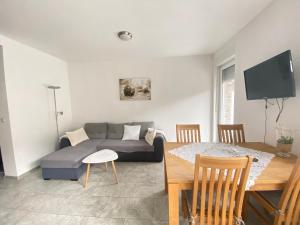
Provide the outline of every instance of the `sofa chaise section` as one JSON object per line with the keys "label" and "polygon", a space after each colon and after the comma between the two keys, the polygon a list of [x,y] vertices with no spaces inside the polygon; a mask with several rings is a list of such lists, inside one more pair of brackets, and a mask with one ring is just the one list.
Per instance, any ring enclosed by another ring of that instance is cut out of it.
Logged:
{"label": "sofa chaise section", "polygon": [[76,146],[72,147],[70,146],[49,154],[41,159],[40,165],[42,169],[42,175],[44,179],[66,179],[77,180],[82,174],[85,170],[82,164],[82,160],[87,156],[97,151],[97,146],[104,141],[100,139],[98,140],[88,140],[81,143]]}

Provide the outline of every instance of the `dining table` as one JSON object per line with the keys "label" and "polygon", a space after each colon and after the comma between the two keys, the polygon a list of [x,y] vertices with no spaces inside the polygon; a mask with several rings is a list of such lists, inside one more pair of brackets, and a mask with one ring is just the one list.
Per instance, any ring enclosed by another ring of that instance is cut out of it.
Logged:
{"label": "dining table", "polygon": [[[170,153],[171,150],[187,145],[186,143],[166,142],[164,145],[164,164],[165,186],[165,191],[168,195],[168,213],[169,225],[179,225],[179,210],[180,192],[184,190],[192,190],[194,179],[194,164]],[[271,161],[257,178],[254,185],[252,185],[248,191],[267,191],[282,190],[287,182],[298,157],[292,154],[289,158],[284,158],[276,156],[276,147],[260,142],[247,142],[238,144],[238,146],[275,154]]]}

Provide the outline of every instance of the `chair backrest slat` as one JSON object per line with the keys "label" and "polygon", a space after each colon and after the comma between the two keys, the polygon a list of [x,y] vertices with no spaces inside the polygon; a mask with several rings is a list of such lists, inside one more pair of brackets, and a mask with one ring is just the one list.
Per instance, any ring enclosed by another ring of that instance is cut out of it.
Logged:
{"label": "chair backrest slat", "polygon": [[206,202],[206,195],[207,179],[207,168],[203,168],[202,173],[201,186],[200,207],[200,224],[205,224],[205,214],[206,206],[205,208]]}
{"label": "chair backrest slat", "polygon": [[235,172],[233,182],[231,185],[231,187],[232,193],[230,197],[229,212],[229,223],[227,224],[233,224],[233,214],[235,205],[234,202],[236,198],[236,196],[238,185],[237,186],[240,177],[241,175],[242,170],[240,169],[239,169],[235,170]]}
{"label": "chair backrest slat", "polygon": [[218,180],[216,193],[215,208],[215,224],[219,224],[220,216],[219,212],[222,189],[224,178],[225,170],[223,169],[221,169],[218,175],[219,175]]}
{"label": "chair backrest slat", "polygon": [[[295,205],[298,198],[300,187],[300,182],[298,182],[295,187],[292,194],[290,199],[289,208],[295,209]],[[294,211],[295,210],[289,210],[288,209],[287,214],[286,224],[290,224],[292,222],[292,218]]]}
{"label": "chair backrest slat", "polygon": [[218,126],[219,142],[224,143],[233,144],[240,143],[244,143],[245,141],[245,136],[244,131],[243,124],[239,124],[229,125],[219,124]]}
{"label": "chair backrest slat", "polygon": [[216,174],[216,169],[214,168],[211,169],[209,185],[208,202],[207,219],[207,224],[211,224],[212,222],[212,218],[213,214],[212,209],[213,211],[214,192],[215,192],[214,190]]}
{"label": "chair backrest slat", "polygon": [[296,202],[295,213],[293,217],[292,225],[297,225],[297,222],[299,225],[300,221],[299,223],[300,219],[300,196],[299,194]]}
{"label": "chair backrest slat", "polygon": [[[236,207],[238,206],[242,208],[243,199],[247,180],[252,160],[250,157],[230,158],[223,158],[203,156],[197,155],[195,164],[194,185],[192,201],[192,216],[196,216],[198,206],[200,207],[199,218],[199,224],[201,225],[208,224],[206,225],[217,224],[233,224],[234,216],[241,218],[241,209],[237,211]],[[198,193],[201,196],[198,198]],[[243,198],[239,198],[240,195]]]}
{"label": "chair backrest slat", "polygon": [[232,178],[232,169],[228,169],[227,171],[227,175],[226,176],[224,189],[223,196],[222,206],[221,219],[221,224],[226,224],[227,214],[227,204],[228,206],[227,200],[228,202],[229,189]]}
{"label": "chair backrest slat", "polygon": [[200,125],[196,124],[177,124],[176,126],[176,130],[177,142],[182,143],[194,143],[201,142],[200,129]]}
{"label": "chair backrest slat", "polygon": [[[199,187],[198,182],[194,182],[193,189],[192,207],[192,215],[194,218],[197,214],[197,203],[198,197],[197,199],[198,193],[198,191]],[[199,160],[196,160],[195,164],[194,181],[199,180],[199,170],[200,172]]]}
{"label": "chair backrest slat", "polygon": [[300,223],[300,157],[299,157],[295,166],[286,185],[281,197],[278,208],[285,214],[283,215],[277,215],[275,218],[275,225],[281,225],[283,221],[285,225],[299,225]]}

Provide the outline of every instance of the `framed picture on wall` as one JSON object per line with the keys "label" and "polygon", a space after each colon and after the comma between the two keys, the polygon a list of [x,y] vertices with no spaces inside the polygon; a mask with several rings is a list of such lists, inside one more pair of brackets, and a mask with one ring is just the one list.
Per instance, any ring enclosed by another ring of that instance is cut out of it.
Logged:
{"label": "framed picture on wall", "polygon": [[120,100],[151,100],[151,80],[148,78],[126,78],[122,79],[119,79]]}

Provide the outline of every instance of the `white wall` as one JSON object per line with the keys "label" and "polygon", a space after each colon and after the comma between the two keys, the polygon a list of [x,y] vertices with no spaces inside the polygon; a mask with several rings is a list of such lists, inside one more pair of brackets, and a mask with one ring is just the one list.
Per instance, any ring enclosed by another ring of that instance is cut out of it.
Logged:
{"label": "white wall", "polygon": [[[69,128],[71,121],[71,110],[67,64],[56,58],[2,36],[0,36],[0,43],[3,47],[4,68],[9,116],[14,155],[16,166],[16,173],[10,171],[7,164],[4,164],[6,175],[18,176],[37,166],[41,157],[55,150],[56,135],[55,122],[52,92],[46,88],[49,84],[62,86],[62,89],[58,90],[58,109],[64,111],[64,115],[60,119],[60,130],[63,131]],[[4,148],[4,158],[8,151]],[[1,135],[4,130],[1,130]],[[12,150],[9,150],[10,155]]]}
{"label": "white wall", "polygon": [[[244,123],[246,126],[246,136],[249,141],[262,141],[264,133],[264,101],[247,101],[246,98],[243,71],[263,61],[288,49],[291,49],[294,62],[294,68],[296,84],[297,97],[289,99],[286,104],[285,108],[279,123],[297,131],[295,140],[294,151],[300,153],[300,118],[299,116],[300,104],[300,32],[299,27],[300,15],[299,11],[300,7],[300,1],[296,0],[277,0],[267,8],[221,49],[214,55],[214,63],[215,65],[234,54],[236,58],[235,117],[235,123]],[[267,143],[276,144],[275,129],[276,124],[275,121],[278,111],[276,105],[270,108],[268,113],[269,119],[267,124],[268,128]]]}
{"label": "white wall", "polygon": [[[203,140],[209,141],[210,131],[211,108],[212,66],[212,60],[211,56],[192,56],[188,57],[182,57],[127,61],[108,61],[89,63],[71,63],[69,66],[69,71],[72,102],[73,126],[75,128],[82,126],[85,122],[103,122],[107,121],[111,122],[140,121],[155,121],[158,127],[165,131],[169,140],[175,140],[175,124],[180,123],[200,123],[202,127],[202,134]],[[119,78],[130,78],[132,77],[146,77],[151,78],[152,84],[152,101],[120,101],[118,81]]]}
{"label": "white wall", "polygon": [[3,50],[1,45],[0,48],[0,118],[0,144],[3,162],[6,174],[9,175],[16,175],[17,173],[14,153],[11,132],[11,131],[8,108],[7,97],[5,82],[4,66],[3,59]]}

